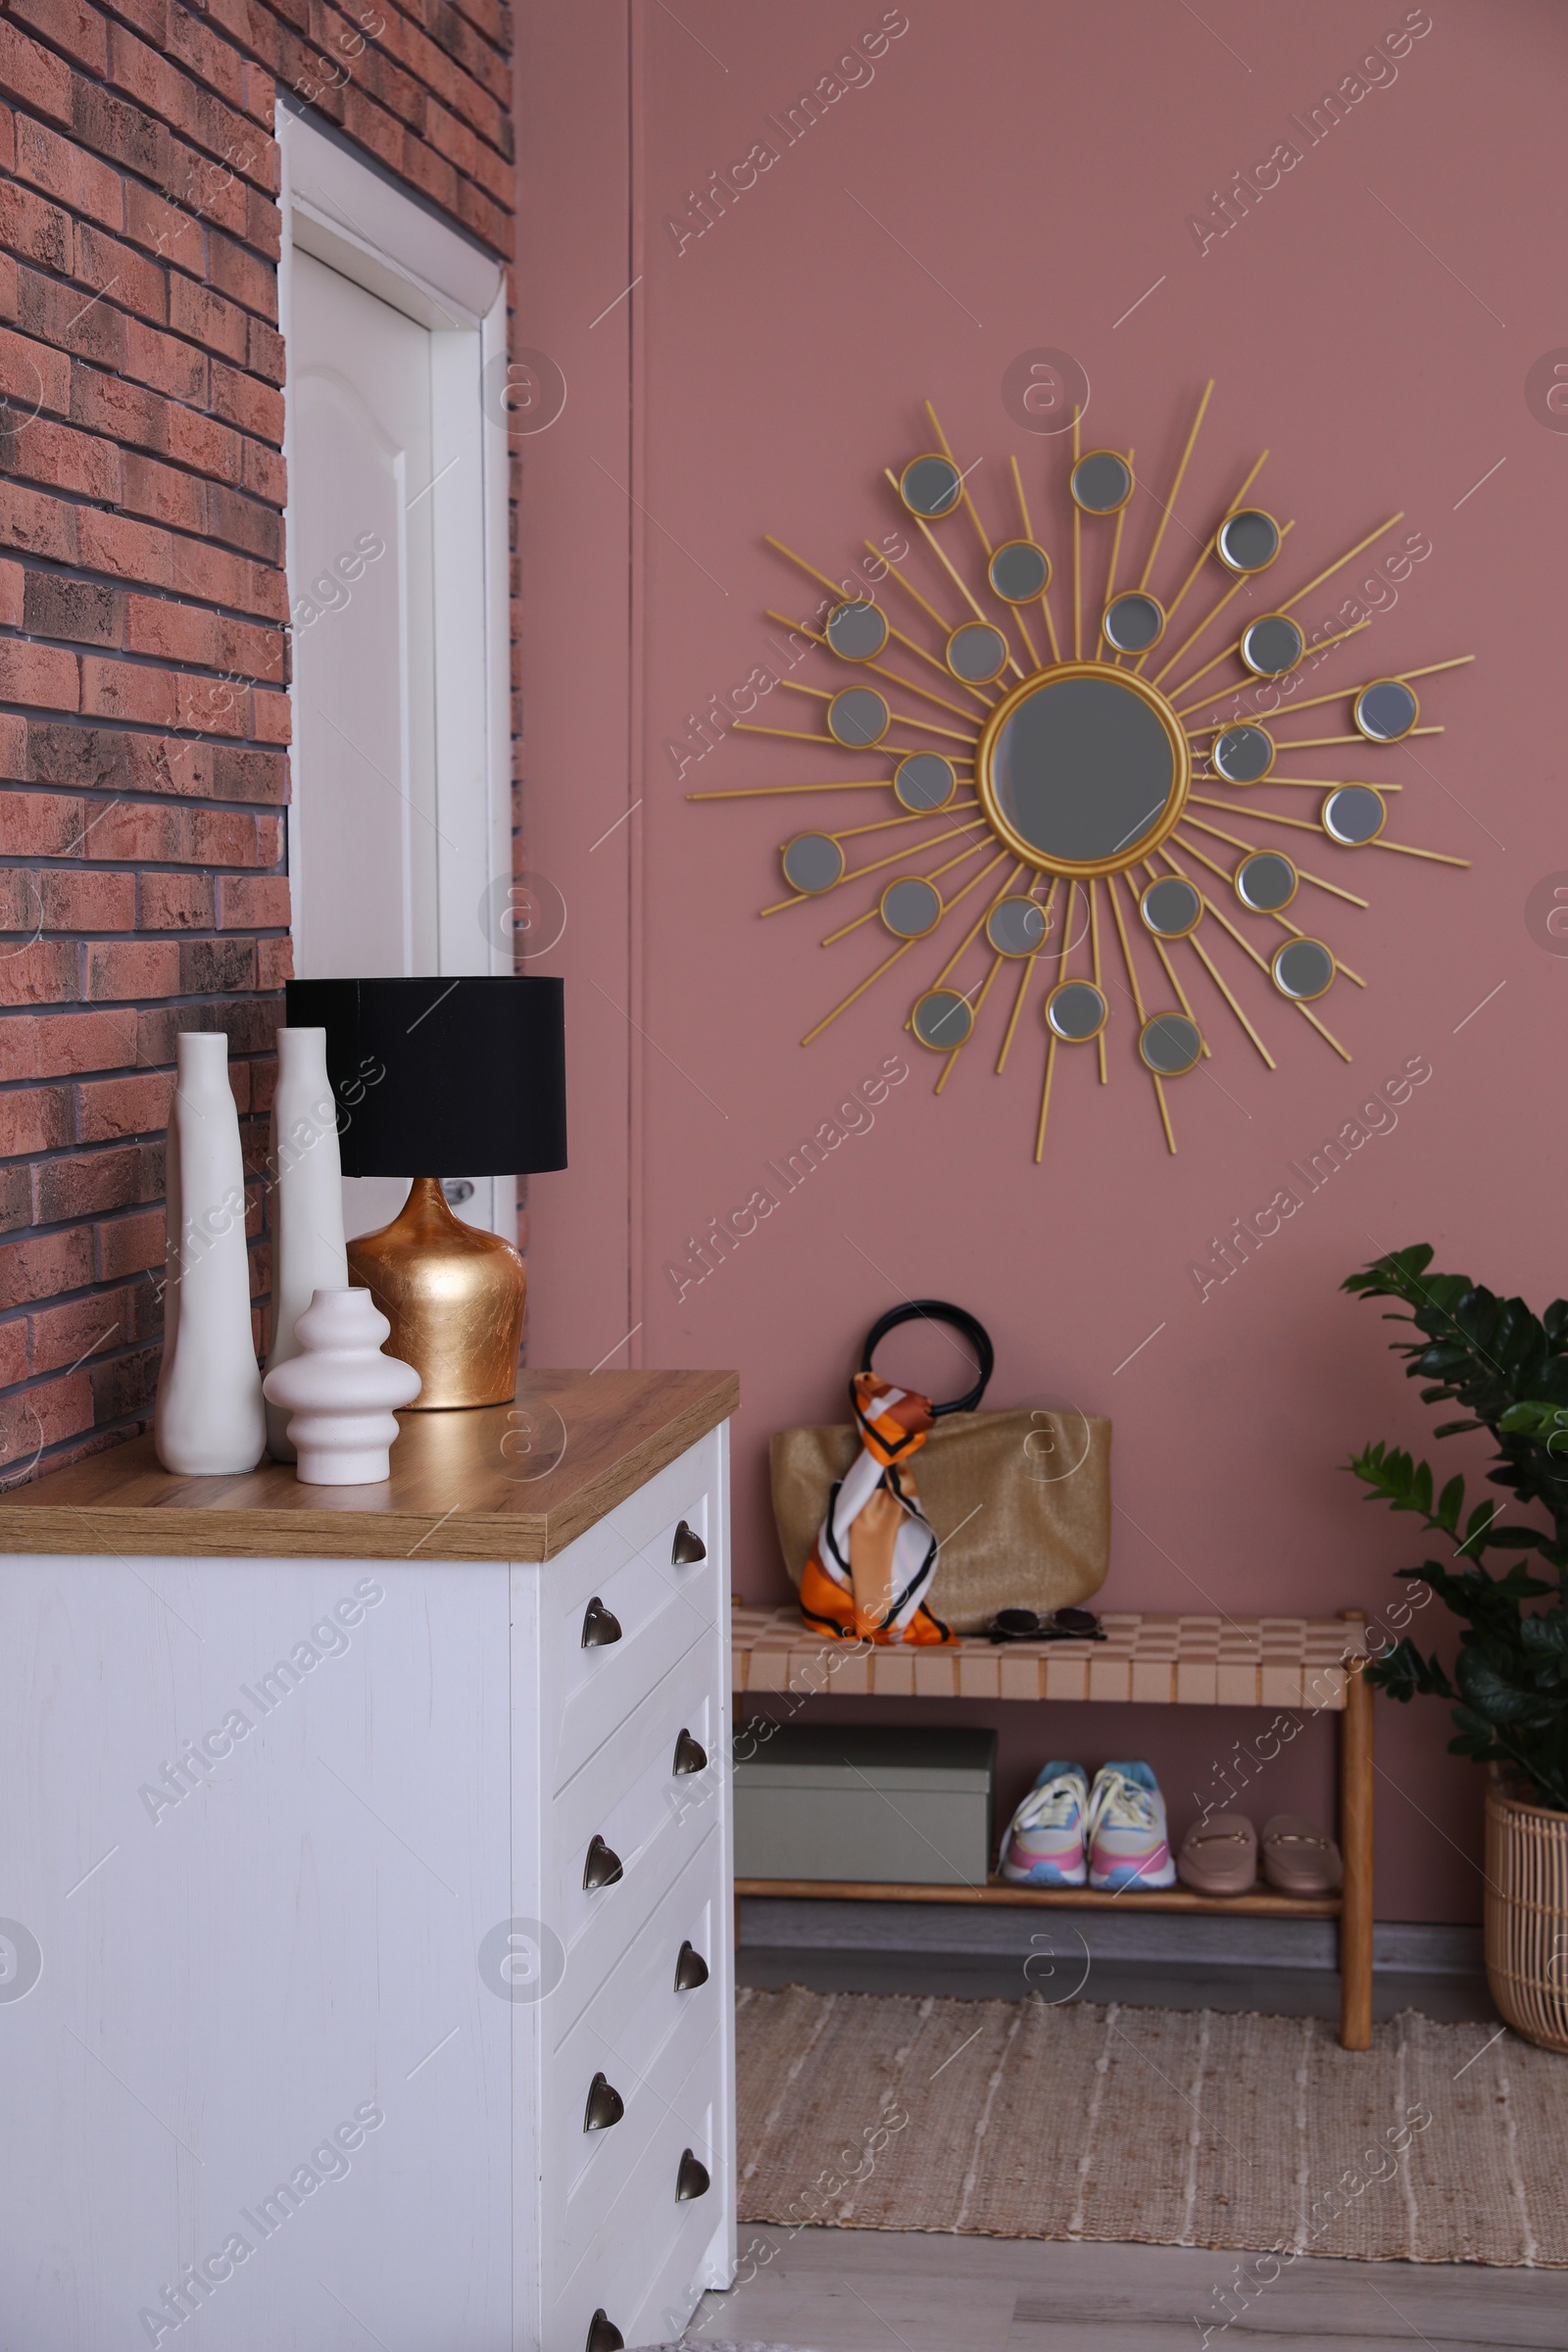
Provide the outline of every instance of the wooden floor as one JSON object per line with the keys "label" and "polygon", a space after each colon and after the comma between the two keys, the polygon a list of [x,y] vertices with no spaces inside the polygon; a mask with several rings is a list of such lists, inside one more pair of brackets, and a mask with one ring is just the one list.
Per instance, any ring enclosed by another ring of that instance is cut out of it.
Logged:
{"label": "wooden floor", "polygon": [[1390,2352],[1390,2347],[1426,2345],[1442,2352],[1522,2352],[1568,2347],[1568,2277],[1559,2272],[1300,2259],[1256,2294],[1221,2333],[1238,2257],[1202,2249],[1007,2240],[927,2234],[742,2227],[742,2284],[729,2294],[706,2296],[684,2340],[819,2352],[1167,2352],[1207,2343],[1216,2352],[1251,2352],[1281,2343],[1302,2352]]}

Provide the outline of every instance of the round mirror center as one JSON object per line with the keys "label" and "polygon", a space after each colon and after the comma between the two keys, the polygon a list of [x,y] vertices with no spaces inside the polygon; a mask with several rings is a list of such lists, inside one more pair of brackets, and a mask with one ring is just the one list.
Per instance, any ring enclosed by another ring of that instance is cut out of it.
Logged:
{"label": "round mirror center", "polygon": [[1167,836],[1179,818],[1189,785],[1190,757],[1186,738],[1169,705],[1142,679],[1106,664],[1077,661],[1029,679],[997,706],[982,734],[977,764],[980,798],[994,828],[1015,853],[1041,870],[1083,875],[1116,872],[1132,865]]}

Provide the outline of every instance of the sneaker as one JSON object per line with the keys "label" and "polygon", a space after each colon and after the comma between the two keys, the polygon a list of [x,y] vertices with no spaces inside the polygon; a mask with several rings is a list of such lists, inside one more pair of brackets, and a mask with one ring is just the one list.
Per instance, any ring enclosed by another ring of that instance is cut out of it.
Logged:
{"label": "sneaker", "polygon": [[1030,1792],[1015,1811],[1002,1851],[1001,1876],[1009,1883],[1047,1886],[1084,1886],[1087,1876],[1085,1825],[1089,1801],[1089,1785],[1085,1768],[1075,1763],[1054,1760],[1043,1766]]}
{"label": "sneaker", "polygon": [[1175,1885],[1176,1873],[1168,1842],[1166,1809],[1153,1773],[1145,1761],[1108,1762],[1097,1773],[1089,1799],[1086,1830],[1090,1855],[1089,1883],[1095,1888],[1164,1887]]}

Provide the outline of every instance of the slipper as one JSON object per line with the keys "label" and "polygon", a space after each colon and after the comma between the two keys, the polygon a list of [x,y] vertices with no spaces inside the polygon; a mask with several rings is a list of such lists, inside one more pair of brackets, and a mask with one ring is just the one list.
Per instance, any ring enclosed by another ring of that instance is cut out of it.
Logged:
{"label": "slipper", "polygon": [[1190,1888],[1204,1895],[1225,1896],[1248,1893],[1256,1883],[1258,1844],[1255,1829],[1247,1817],[1234,1813],[1214,1813],[1195,1824],[1184,1838],[1176,1861],[1179,1880]]}
{"label": "slipper", "polygon": [[1339,1846],[1303,1817],[1282,1813],[1271,1818],[1264,1826],[1261,1841],[1262,1868],[1268,1884],[1280,1891],[1298,1896],[1320,1896],[1338,1891],[1343,1882],[1343,1864]]}

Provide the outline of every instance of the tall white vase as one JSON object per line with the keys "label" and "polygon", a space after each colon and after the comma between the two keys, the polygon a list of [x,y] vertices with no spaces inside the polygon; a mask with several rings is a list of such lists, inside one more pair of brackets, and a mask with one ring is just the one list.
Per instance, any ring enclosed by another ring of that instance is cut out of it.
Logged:
{"label": "tall white vase", "polygon": [[176,1086],[170,1123],[166,1192],[168,1210],[166,1338],[154,1421],[156,1451],[166,1469],[183,1475],[236,1474],[253,1469],[263,1453],[266,1434],[260,1373],[253,1346],[243,1170],[237,1112],[227,1078],[227,1040],[220,1032],[180,1033],[176,1042]]}
{"label": "tall white vase", "polygon": [[[272,1338],[266,1367],[269,1374],[303,1351],[294,1326],[317,1291],[348,1288],[336,1104],[327,1074],[324,1028],[283,1026],[277,1034],[278,1076],[272,1115],[270,1162],[273,1187]],[[288,1409],[269,1401],[266,1408],[268,1451],[276,1462],[294,1462],[296,1449],[287,1437]]]}

